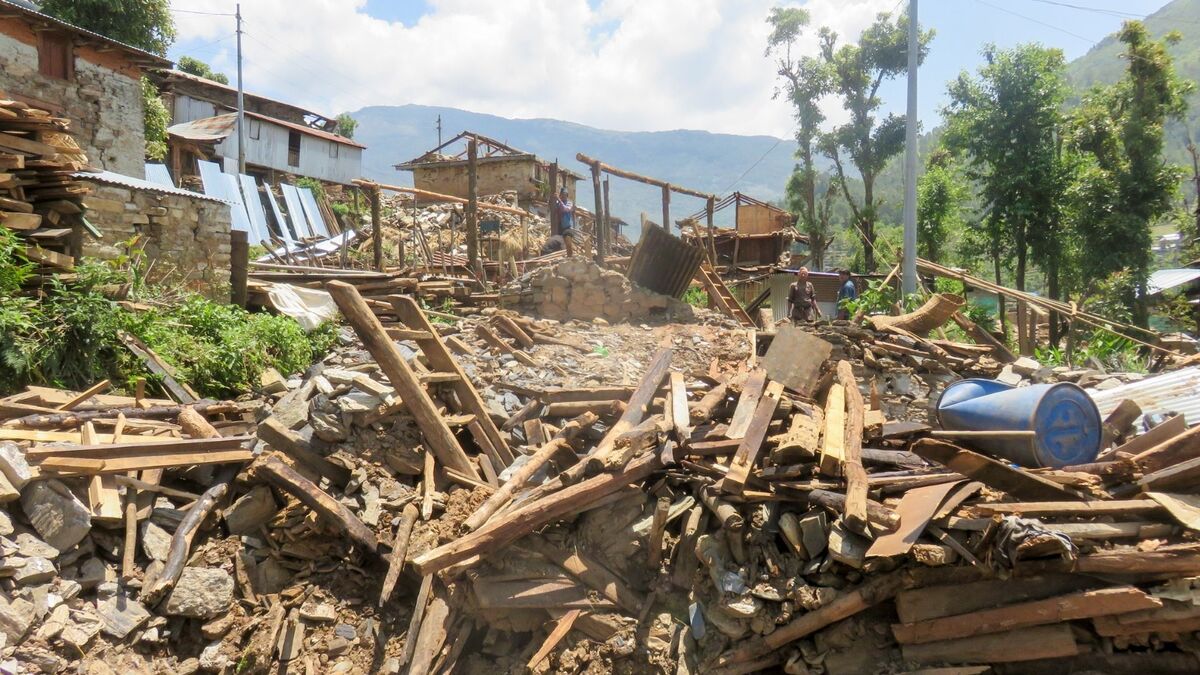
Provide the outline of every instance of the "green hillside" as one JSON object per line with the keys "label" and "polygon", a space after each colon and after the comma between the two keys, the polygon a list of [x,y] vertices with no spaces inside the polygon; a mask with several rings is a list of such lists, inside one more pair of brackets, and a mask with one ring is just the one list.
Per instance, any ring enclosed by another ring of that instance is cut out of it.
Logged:
{"label": "green hillside", "polygon": [[[1181,36],[1181,41],[1170,49],[1177,71],[1181,76],[1194,81],[1200,80],[1200,0],[1174,0],[1145,19],[1144,23],[1156,38],[1176,30]],[[1121,56],[1121,46],[1113,36],[1108,36],[1088,52],[1068,65],[1068,76],[1080,92],[1099,84],[1113,84],[1123,75],[1126,65]],[[1190,166],[1191,160],[1186,150],[1189,130],[1193,137],[1200,136],[1200,90],[1189,97],[1189,108],[1185,122],[1171,124],[1167,130],[1168,160]]]}

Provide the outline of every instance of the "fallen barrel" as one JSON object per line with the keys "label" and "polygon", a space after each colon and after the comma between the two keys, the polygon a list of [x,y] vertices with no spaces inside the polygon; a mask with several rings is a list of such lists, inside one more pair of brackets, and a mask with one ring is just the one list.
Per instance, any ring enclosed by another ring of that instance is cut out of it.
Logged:
{"label": "fallen barrel", "polygon": [[985,453],[1029,468],[1054,468],[1093,462],[1100,449],[1102,422],[1095,404],[1082,388],[1070,383],[1041,384],[1017,388],[998,381],[982,379],[966,379],[947,386],[937,402],[937,416],[943,429],[962,432],[965,443]]}

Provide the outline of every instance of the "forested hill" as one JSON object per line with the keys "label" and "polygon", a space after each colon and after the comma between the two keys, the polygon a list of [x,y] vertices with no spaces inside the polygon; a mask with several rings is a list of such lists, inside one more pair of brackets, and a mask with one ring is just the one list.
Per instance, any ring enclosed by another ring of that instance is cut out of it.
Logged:
{"label": "forested hill", "polygon": [[[1179,76],[1194,81],[1200,81],[1200,0],[1174,0],[1146,18],[1144,22],[1154,37],[1161,37],[1172,31],[1179,33],[1181,40],[1169,49]],[[1121,56],[1123,46],[1110,34],[1087,53],[1069,64],[1068,73],[1073,85],[1081,92],[1095,85],[1116,83],[1124,74],[1127,64]],[[1191,162],[1186,150],[1190,130],[1192,137],[1200,136],[1200,86],[1189,98],[1189,107],[1185,121],[1171,124],[1167,130],[1167,156],[1170,161],[1190,166]]]}
{"label": "forested hill", "polygon": [[[445,107],[405,105],[368,107],[351,113],[360,122],[355,138],[369,147],[364,156],[364,171],[369,177],[388,182],[409,184],[412,174],[397,172],[392,166],[416,157],[439,144],[435,125],[440,114],[445,139],[465,130],[474,131],[549,160],[558,160],[562,166],[583,174],[587,168],[574,159],[578,151],[614,165],[700,191],[724,194],[731,186],[763,200],[780,200],[794,165],[795,141],[765,136],[745,136],[689,130],[650,132],[624,132],[599,129],[569,122],[550,119],[512,119]],[[660,221],[661,192],[656,188],[622,180],[611,192],[612,212],[635,224],[643,211]],[[671,211],[681,217],[704,207],[701,201],[680,196]],[[581,191],[578,202],[587,208],[592,208],[591,189]]]}

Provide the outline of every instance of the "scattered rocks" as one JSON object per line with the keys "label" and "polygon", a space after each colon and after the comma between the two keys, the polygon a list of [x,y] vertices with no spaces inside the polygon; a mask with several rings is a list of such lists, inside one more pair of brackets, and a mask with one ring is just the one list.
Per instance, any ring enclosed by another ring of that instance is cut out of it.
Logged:
{"label": "scattered rocks", "polygon": [[165,561],[169,553],[172,536],[152,521],[148,520],[143,522],[140,531],[140,540],[143,551],[147,557],[153,560]]}
{"label": "scattered rocks", "polygon": [[105,634],[121,640],[137,629],[151,617],[150,613],[142,604],[122,593],[117,593],[97,603],[97,609],[102,621],[102,630]]}

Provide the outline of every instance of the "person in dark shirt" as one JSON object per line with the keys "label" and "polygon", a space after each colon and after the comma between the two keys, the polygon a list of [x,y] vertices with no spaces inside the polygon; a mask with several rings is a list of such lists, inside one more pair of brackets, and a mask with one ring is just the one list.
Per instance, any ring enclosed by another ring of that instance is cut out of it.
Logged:
{"label": "person in dark shirt", "polygon": [[563,187],[560,191],[553,207],[557,210],[559,221],[559,229],[566,249],[567,257],[573,256],[575,235],[574,229],[575,209],[567,188]]}
{"label": "person in dark shirt", "polygon": [[852,279],[849,270],[845,269],[838,270],[840,284],[837,299],[837,305],[838,309],[837,318],[847,320],[851,319],[849,309],[845,307],[843,301],[852,301],[857,299],[858,293],[857,288]]}
{"label": "person in dark shirt", "polygon": [[813,321],[820,316],[820,310],[815,297],[815,288],[809,280],[809,270],[805,267],[801,267],[796,274],[796,281],[789,287],[788,298],[789,317],[794,324]]}

